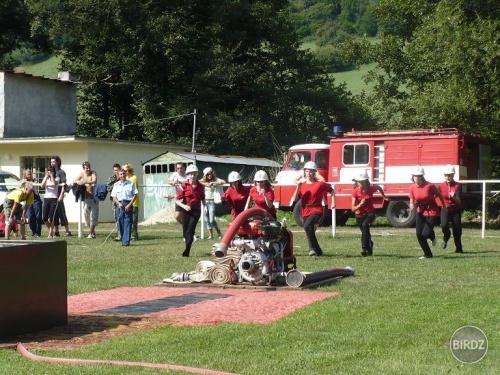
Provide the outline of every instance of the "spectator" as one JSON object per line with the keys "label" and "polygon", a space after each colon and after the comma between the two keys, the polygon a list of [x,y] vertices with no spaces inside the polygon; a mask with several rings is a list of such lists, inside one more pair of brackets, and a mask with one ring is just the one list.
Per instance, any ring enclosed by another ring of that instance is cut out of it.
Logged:
{"label": "spectator", "polygon": [[64,201],[65,193],[69,191],[69,186],[65,184],[67,184],[67,179],[65,171],[61,169],[61,160],[58,155],[51,157],[51,167],[54,167],[56,171],[56,175],[59,179],[58,192],[58,202],[56,216],[54,224],[55,226],[55,230],[54,234],[56,237],[60,236],[59,231],[59,225],[65,226],[65,236],[71,236],[71,233],[69,229],[69,225],[66,214],[65,209]]}
{"label": "spectator", "polygon": [[[138,194],[135,200],[134,198],[133,205],[133,211],[132,218],[133,216],[132,225],[132,231],[131,240],[136,242],[139,238],[138,233],[138,224],[139,212],[140,200]],[[128,163],[123,165],[121,168],[127,172],[127,179],[132,181],[137,189],[138,191],[139,187],[138,178],[134,173],[134,169],[132,164]]]}
{"label": "spectator", "polygon": [[43,203],[43,210],[42,219],[45,223],[49,231],[48,238],[50,239],[55,237],[55,220],[58,202],[58,193],[59,177],[56,176],[56,171],[54,167],[50,167],[47,171],[45,176],[42,181],[41,186],[45,191]]}
{"label": "spectator", "polygon": [[440,211],[435,199],[437,196],[442,204],[443,210],[446,210],[443,195],[436,186],[426,181],[424,176],[425,174],[423,167],[417,165],[412,172],[412,179],[414,183],[410,187],[409,191],[410,203],[410,210],[417,209],[416,224],[416,234],[418,242],[424,253],[419,259],[433,258],[433,254],[427,242],[427,238],[431,240],[433,246],[437,245],[437,239],[435,235],[434,228],[439,222]]}
{"label": "spectator", "polygon": [[[42,200],[38,191],[34,186],[33,190],[34,198],[34,203],[28,207],[27,214],[27,218],[29,225],[30,229],[32,232],[32,237],[37,238],[41,237],[42,222]],[[22,183],[26,182],[35,183],[37,182],[34,177],[31,169],[24,169]]]}
{"label": "spectator", "polygon": [[274,192],[271,186],[267,173],[262,170],[260,170],[255,173],[254,180],[254,186],[250,190],[249,195],[245,209],[247,209],[251,206],[252,202],[256,208],[260,208],[268,212],[268,213],[272,219],[276,220],[276,209],[274,206]]}
{"label": "spectator", "polygon": [[315,233],[317,226],[322,219],[324,213],[323,202],[324,198],[327,193],[331,193],[332,197],[332,210],[335,206],[335,195],[332,186],[323,181],[318,181],[315,175],[317,171],[317,167],[314,162],[310,161],[304,165],[305,181],[298,182],[296,189],[292,198],[295,202],[299,197],[301,200],[301,212],[304,222],[304,228],[308,242],[310,256],[321,256],[323,252],[319,244]]}
{"label": "spectator", "polygon": [[[6,222],[5,233],[5,239],[10,240],[10,232],[14,222],[20,222],[21,240],[26,240],[25,233],[26,214],[29,207],[34,201],[33,186],[31,182],[24,182],[20,189],[12,190],[6,197],[4,201],[3,208]],[[26,202],[23,207],[22,202]]]}
{"label": "spectator", "polygon": [[215,203],[216,205],[215,199],[217,186],[222,186],[225,182],[224,180],[216,177],[215,173],[211,167],[208,167],[203,170],[204,176],[200,179],[200,183],[205,186],[205,202],[206,200],[205,213],[207,227],[209,231],[209,235],[208,239],[213,239],[213,229],[215,229],[218,235],[218,238],[221,239],[222,235],[217,223],[215,214],[216,208]]}
{"label": "spectator", "polygon": [[[111,194],[113,188],[115,183],[120,180],[120,174],[121,168],[120,164],[116,163],[114,164],[113,165],[113,175],[111,175],[108,179],[107,186],[107,190],[109,194]],[[115,203],[112,196],[110,195],[111,204],[112,212],[113,212],[113,216],[117,225],[118,236],[116,237],[114,241],[121,241],[121,236],[120,229],[118,223],[118,218],[116,215],[117,212]]]}
{"label": "spectator", "polygon": [[230,184],[229,188],[226,190],[222,196],[222,201],[228,203],[231,207],[231,214],[235,219],[240,213],[244,211],[246,203],[248,199],[250,190],[250,186],[244,186],[241,181],[242,179],[239,173],[233,170],[228,177],[228,181]]}
{"label": "spectator", "polygon": [[177,191],[176,200],[176,204],[183,208],[182,216],[183,232],[183,236],[185,240],[185,249],[181,256],[185,257],[189,257],[191,247],[194,240],[194,235],[198,221],[201,215],[201,204],[205,205],[205,199],[204,186],[197,180],[198,172],[198,168],[194,165],[189,165],[187,171],[188,179],[182,183],[181,187]]}
{"label": "spectator", "polygon": [[121,237],[122,246],[129,246],[131,237],[133,210],[133,204],[139,194],[137,188],[132,180],[127,179],[127,171],[124,169],[119,172],[120,179],[115,183],[111,193],[111,196],[115,204],[117,213],[115,215],[118,219],[118,224]]}
{"label": "spectator", "polygon": [[94,196],[94,186],[97,182],[97,176],[96,172],[91,170],[90,162],[86,161],[82,164],[83,170],[77,178],[73,182],[73,183],[81,186],[85,186],[85,197],[84,201],[86,226],[90,228],[90,232],[88,236],[89,239],[92,239],[96,237],[95,232],[95,228],[98,224],[99,208],[99,202]]}

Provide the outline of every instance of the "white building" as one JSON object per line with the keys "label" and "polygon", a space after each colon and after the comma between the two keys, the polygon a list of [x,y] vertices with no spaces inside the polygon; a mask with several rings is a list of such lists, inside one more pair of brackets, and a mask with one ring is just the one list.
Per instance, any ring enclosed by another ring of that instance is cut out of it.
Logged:
{"label": "white building", "polygon": [[[83,161],[89,161],[93,170],[97,173],[98,183],[107,183],[114,163],[131,163],[140,182],[143,181],[143,172],[142,163],[168,151],[181,152],[189,150],[190,146],[91,138],[76,136],[76,84],[65,79],[49,79],[22,73],[0,72],[0,170],[4,170],[21,177],[24,168],[30,168],[40,176],[44,175],[46,170],[50,165],[51,156],[58,155],[62,161],[62,168],[65,172],[70,183],[81,173]],[[80,206],[71,192],[64,198],[69,223],[79,222]],[[111,202],[101,202],[99,220],[105,222],[113,222]],[[140,209],[140,220],[143,220],[143,209]]]}

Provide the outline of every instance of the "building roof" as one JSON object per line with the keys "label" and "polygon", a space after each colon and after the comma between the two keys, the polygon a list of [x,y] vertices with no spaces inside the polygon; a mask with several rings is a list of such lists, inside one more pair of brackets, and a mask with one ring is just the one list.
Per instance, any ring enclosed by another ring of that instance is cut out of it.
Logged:
{"label": "building roof", "polygon": [[167,149],[190,149],[191,146],[187,145],[182,145],[158,143],[138,141],[122,140],[103,138],[88,137],[73,135],[68,135],[66,136],[35,137],[4,138],[0,138],[0,144],[15,144],[38,143],[45,143],[43,144],[52,143],[75,142],[85,143],[89,142],[96,143],[102,143],[123,144],[147,145],[163,147]]}
{"label": "building roof", "polygon": [[282,165],[270,159],[260,158],[252,158],[241,156],[228,156],[186,152],[168,152],[143,163],[143,165],[147,165],[191,161],[200,161],[210,163],[232,164],[251,165],[256,165],[264,167],[278,168]]}
{"label": "building roof", "polygon": [[[77,82],[64,78],[53,78],[47,77],[43,75],[38,75],[27,73],[24,71],[18,71],[7,70],[3,71],[0,71],[0,73],[13,74],[34,78],[45,80],[60,82],[68,84],[77,84]],[[65,75],[60,76],[65,78]]]}

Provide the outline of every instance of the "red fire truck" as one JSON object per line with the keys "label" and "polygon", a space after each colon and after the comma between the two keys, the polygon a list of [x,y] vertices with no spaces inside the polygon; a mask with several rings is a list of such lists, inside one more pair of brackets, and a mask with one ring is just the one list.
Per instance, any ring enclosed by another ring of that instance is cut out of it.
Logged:
{"label": "red fire truck", "polygon": [[[444,165],[452,164],[456,171],[455,180],[489,179],[491,175],[491,148],[476,134],[466,134],[455,128],[420,130],[375,131],[352,131],[344,133],[336,126],[329,144],[302,144],[290,148],[283,169],[277,174],[275,186],[275,206],[285,210],[294,210],[294,218],[301,226],[300,203],[294,205],[291,201],[297,179],[303,172],[302,167],[308,161],[312,160],[317,164],[319,173],[334,186],[336,195],[336,225],[344,225],[351,214],[351,195],[354,177],[366,169],[371,182],[382,186],[387,196],[392,200],[385,202],[379,194],[375,196],[375,206],[379,211],[384,212],[390,224],[395,227],[411,227],[415,220],[415,213],[410,211],[408,193],[411,182],[411,168],[417,165],[424,166],[426,180],[436,184],[444,181],[443,174]],[[463,184],[464,202],[477,203],[477,194],[482,186],[478,184]],[[330,207],[330,196],[327,207]],[[330,217],[327,212],[325,217]]]}

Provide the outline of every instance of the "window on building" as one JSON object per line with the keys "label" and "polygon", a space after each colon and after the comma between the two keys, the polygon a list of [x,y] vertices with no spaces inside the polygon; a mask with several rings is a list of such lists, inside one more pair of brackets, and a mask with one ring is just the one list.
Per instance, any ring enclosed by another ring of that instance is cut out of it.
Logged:
{"label": "window on building", "polygon": [[[22,156],[20,159],[20,165],[21,169],[19,175],[22,179],[24,169],[31,169],[36,183],[41,183],[45,175],[47,170],[50,166],[51,156]],[[45,191],[38,186],[34,186],[42,195]]]}
{"label": "window on building", "polygon": [[343,150],[343,165],[365,165],[369,163],[369,144],[350,144],[348,145],[344,145]]}

